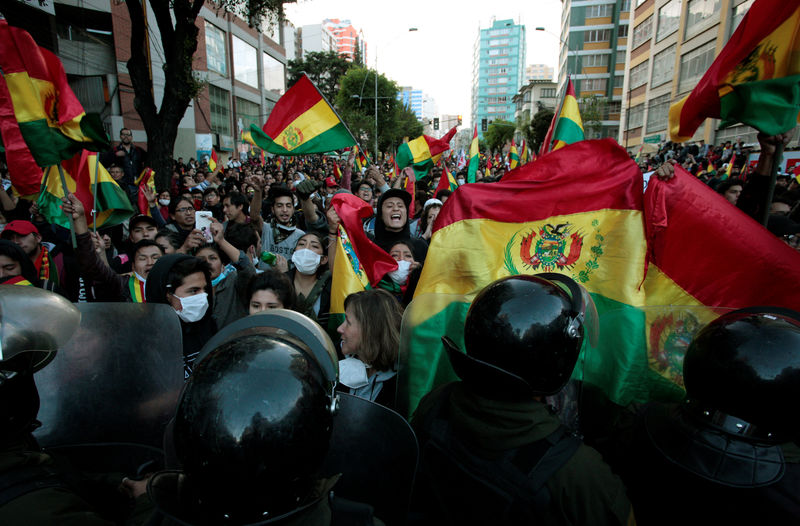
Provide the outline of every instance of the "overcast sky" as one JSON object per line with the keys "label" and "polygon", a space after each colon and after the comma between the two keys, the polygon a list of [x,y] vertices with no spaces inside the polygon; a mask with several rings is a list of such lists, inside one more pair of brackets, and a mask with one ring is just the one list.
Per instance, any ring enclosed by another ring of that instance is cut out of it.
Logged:
{"label": "overcast sky", "polygon": [[[494,17],[499,20],[510,18],[527,26],[527,64],[542,63],[557,68],[560,20],[562,4],[560,0],[494,0],[471,2],[448,0],[409,0],[401,2],[378,2],[374,0],[300,0],[294,4],[285,4],[287,18],[296,26],[320,23],[326,18],[350,19],[355,28],[363,30],[368,49],[367,56],[370,68],[375,68],[376,52],[378,70],[402,86],[410,86],[424,91],[435,99],[440,114],[462,114],[465,126],[470,126],[470,98],[472,82],[473,48],[480,28],[489,28]],[[533,29],[538,26],[544,26],[550,33],[537,32]],[[417,32],[408,32],[411,27],[418,28]]]}

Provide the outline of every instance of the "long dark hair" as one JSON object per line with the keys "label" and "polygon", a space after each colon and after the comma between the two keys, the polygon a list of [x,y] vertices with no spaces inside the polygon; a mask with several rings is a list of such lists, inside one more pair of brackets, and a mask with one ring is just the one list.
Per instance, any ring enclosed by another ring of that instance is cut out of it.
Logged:
{"label": "long dark hair", "polygon": [[13,242],[6,240],[0,240],[0,254],[8,257],[14,261],[19,263],[21,267],[21,275],[34,286],[41,287],[42,284],[37,271],[34,265],[23,249]]}

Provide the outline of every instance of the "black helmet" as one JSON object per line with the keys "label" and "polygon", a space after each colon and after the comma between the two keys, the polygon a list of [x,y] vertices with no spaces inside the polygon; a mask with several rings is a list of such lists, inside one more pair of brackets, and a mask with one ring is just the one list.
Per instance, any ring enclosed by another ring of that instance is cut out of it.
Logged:
{"label": "black helmet", "polygon": [[443,338],[455,372],[468,384],[490,397],[525,397],[556,394],[569,380],[579,355],[585,333],[585,312],[595,308],[587,292],[568,277],[553,273],[544,273],[531,276],[521,275],[504,278],[491,283],[478,294],[467,313],[464,335],[466,354],[462,353],[450,338]]}
{"label": "black helmet", "polygon": [[14,285],[0,285],[0,438],[32,431],[39,408],[39,396],[34,382],[33,373],[41,369],[53,360],[58,349],[66,343],[80,324],[81,315],[77,308],[65,298],[55,293],[30,286]]}
{"label": "black helmet", "polygon": [[690,412],[729,434],[773,442],[797,438],[800,431],[800,412],[793,408],[793,401],[800,399],[800,314],[787,309],[771,307],[756,307],[729,312],[719,317],[700,331],[689,346],[684,361],[684,380]]}
{"label": "black helmet", "polygon": [[[280,517],[312,502],[320,470],[327,453],[331,434],[334,404],[332,399],[335,379],[326,372],[331,365],[335,368],[335,352],[329,339],[307,343],[302,336],[325,334],[312,328],[315,322],[297,313],[274,309],[270,313],[250,316],[226,328],[221,342],[198,362],[178,404],[174,426],[175,453],[183,468],[178,481],[174,473],[164,472],[154,477],[148,489],[158,507],[167,514],[196,524],[248,524]],[[275,326],[296,324],[302,326],[296,331],[289,331]],[[325,348],[322,354],[315,353],[312,346]],[[320,363],[319,358],[332,363]]]}

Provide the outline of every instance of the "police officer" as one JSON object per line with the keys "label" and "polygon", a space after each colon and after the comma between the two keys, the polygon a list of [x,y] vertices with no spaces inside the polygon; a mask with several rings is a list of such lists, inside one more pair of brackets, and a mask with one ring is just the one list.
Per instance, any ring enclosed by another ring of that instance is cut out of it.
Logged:
{"label": "police officer", "polygon": [[[133,505],[130,485],[119,478],[108,483],[86,477],[40,448],[31,432],[41,425],[36,419],[39,408],[39,396],[33,374],[52,361],[58,349],[67,342],[80,323],[80,312],[60,295],[29,286],[0,285],[0,321],[2,338],[0,342],[0,524],[5,526],[26,525],[115,525],[128,518]],[[139,512],[146,514],[148,507],[146,497],[137,502]]]}
{"label": "police officer", "polygon": [[797,524],[800,517],[800,415],[796,406],[800,398],[800,313],[779,308],[760,307],[730,312],[721,316],[702,329],[693,339],[684,358],[685,402],[678,404],[650,404],[640,412],[632,447],[626,448],[627,467],[621,471],[629,489],[639,525],[673,524],[690,518],[695,524]]}
{"label": "police officer", "polygon": [[583,344],[587,309],[592,310],[591,298],[572,279],[556,274],[541,274],[533,276],[513,276],[496,281],[481,290],[467,313],[464,332],[465,354],[448,337],[443,338],[452,366],[462,380],[434,390],[422,400],[411,422],[420,440],[421,457],[414,509],[426,524],[624,524],[632,515],[623,485],[595,451],[566,429],[544,402],[544,397],[560,392],[570,378]]}
{"label": "police officer", "polygon": [[174,454],[183,469],[157,473],[150,480],[147,490],[160,513],[163,524],[217,525],[270,524],[328,524],[335,518],[338,524],[372,524],[371,507],[333,497],[332,490],[338,477],[325,478],[320,473],[328,451],[336,405],[335,383],[338,367],[335,350],[330,339],[315,322],[298,313],[277,309],[237,321],[225,328],[203,352],[181,396],[174,421]]}

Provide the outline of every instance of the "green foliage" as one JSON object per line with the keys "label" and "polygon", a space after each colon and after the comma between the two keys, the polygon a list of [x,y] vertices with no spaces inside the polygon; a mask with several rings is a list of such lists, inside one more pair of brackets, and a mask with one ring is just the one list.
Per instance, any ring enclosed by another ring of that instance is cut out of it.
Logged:
{"label": "green foliage", "polygon": [[554,114],[553,110],[545,109],[540,109],[534,116],[528,128],[523,130],[529,145],[532,147],[534,151],[538,151],[541,145],[544,141],[549,127],[552,121]]}
{"label": "green foliage", "polygon": [[[352,67],[341,79],[339,92],[335,100],[335,105],[346,124],[362,146],[372,152],[375,144],[375,71],[361,67]],[[411,111],[403,106],[397,99],[398,89],[397,84],[378,73],[377,80],[378,131],[379,151],[395,150],[405,137],[412,139],[422,134],[422,125]]]}
{"label": "green foliage", "polygon": [[229,12],[237,14],[248,20],[248,24],[252,27],[260,26],[264,22],[270,25],[275,25],[280,23],[283,19],[283,5],[287,3],[293,3],[297,0],[212,0],[212,3]]}
{"label": "green foliage", "polygon": [[288,61],[288,86],[292,85],[299,79],[304,71],[323,94],[332,104],[335,99],[340,87],[339,83],[341,78],[354,65],[332,50],[327,52],[309,52],[304,55],[304,59],[292,60]]}
{"label": "green foliage", "polygon": [[511,141],[516,127],[514,123],[500,119],[499,119],[492,122],[483,136],[489,149],[493,151],[498,151],[502,149],[505,144]]}
{"label": "green foliage", "polygon": [[607,98],[596,95],[582,98],[579,102],[579,108],[585,132],[591,132],[586,134],[586,138],[594,138],[599,137],[602,130],[602,124],[607,104]]}

